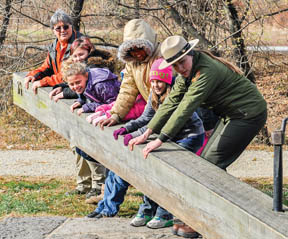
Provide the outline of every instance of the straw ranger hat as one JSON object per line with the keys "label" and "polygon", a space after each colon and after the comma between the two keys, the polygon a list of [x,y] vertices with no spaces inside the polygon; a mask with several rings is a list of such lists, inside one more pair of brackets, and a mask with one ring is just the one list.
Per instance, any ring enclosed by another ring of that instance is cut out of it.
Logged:
{"label": "straw ranger hat", "polygon": [[161,46],[161,53],[165,60],[160,64],[159,69],[163,69],[173,64],[190,52],[197,44],[199,41],[199,39],[195,39],[191,41],[188,42],[181,36],[174,35],[176,36],[171,36],[165,39]]}

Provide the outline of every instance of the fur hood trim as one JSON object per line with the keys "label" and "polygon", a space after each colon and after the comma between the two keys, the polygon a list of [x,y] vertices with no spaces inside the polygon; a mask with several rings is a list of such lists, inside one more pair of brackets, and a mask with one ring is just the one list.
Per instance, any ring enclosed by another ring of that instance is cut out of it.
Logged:
{"label": "fur hood trim", "polygon": [[152,56],[155,49],[154,45],[148,40],[146,39],[135,39],[133,40],[129,40],[122,43],[119,48],[117,56],[122,62],[126,63],[135,61],[135,59],[129,54],[129,50],[134,47],[141,48],[143,48],[147,54],[149,56],[146,58],[150,58]]}

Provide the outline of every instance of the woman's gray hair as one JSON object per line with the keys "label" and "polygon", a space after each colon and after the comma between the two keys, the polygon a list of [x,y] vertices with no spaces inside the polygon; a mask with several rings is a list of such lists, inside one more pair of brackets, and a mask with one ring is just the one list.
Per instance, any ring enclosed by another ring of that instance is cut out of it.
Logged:
{"label": "woman's gray hair", "polygon": [[53,30],[53,28],[57,23],[62,22],[65,24],[69,24],[71,25],[73,24],[72,19],[72,18],[61,9],[57,9],[55,13],[52,16],[50,20],[50,26]]}

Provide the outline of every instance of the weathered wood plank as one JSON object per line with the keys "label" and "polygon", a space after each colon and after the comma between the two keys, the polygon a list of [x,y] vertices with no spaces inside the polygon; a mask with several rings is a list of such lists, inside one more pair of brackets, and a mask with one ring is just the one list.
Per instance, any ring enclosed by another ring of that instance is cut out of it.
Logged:
{"label": "weathered wood plank", "polygon": [[144,160],[141,152],[143,145],[137,146],[133,152],[129,152],[128,148],[123,146],[122,140],[115,141],[112,136],[112,131],[120,126],[107,128],[103,131],[87,123],[84,115],[80,117],[70,112],[69,107],[71,100],[62,100],[57,103],[49,100],[48,95],[50,88],[40,88],[38,94],[34,95],[31,90],[23,89],[23,74],[15,73],[13,80],[13,91],[14,103],[61,135],[93,157],[157,202],[209,239],[266,239],[273,239],[288,238],[288,218],[287,213],[277,213],[272,211],[272,199],[268,196],[242,182],[201,158],[172,143],[165,143],[161,149],[150,154],[148,159]]}

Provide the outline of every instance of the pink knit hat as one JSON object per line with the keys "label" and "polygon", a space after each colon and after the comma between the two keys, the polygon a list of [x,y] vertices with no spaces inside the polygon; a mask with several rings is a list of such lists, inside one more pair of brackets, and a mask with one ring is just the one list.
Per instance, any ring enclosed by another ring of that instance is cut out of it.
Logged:
{"label": "pink knit hat", "polygon": [[150,81],[153,80],[157,80],[162,81],[170,85],[171,85],[172,81],[172,66],[170,66],[161,70],[159,70],[159,67],[161,63],[162,63],[164,59],[162,58],[155,60],[152,65],[150,71]]}

